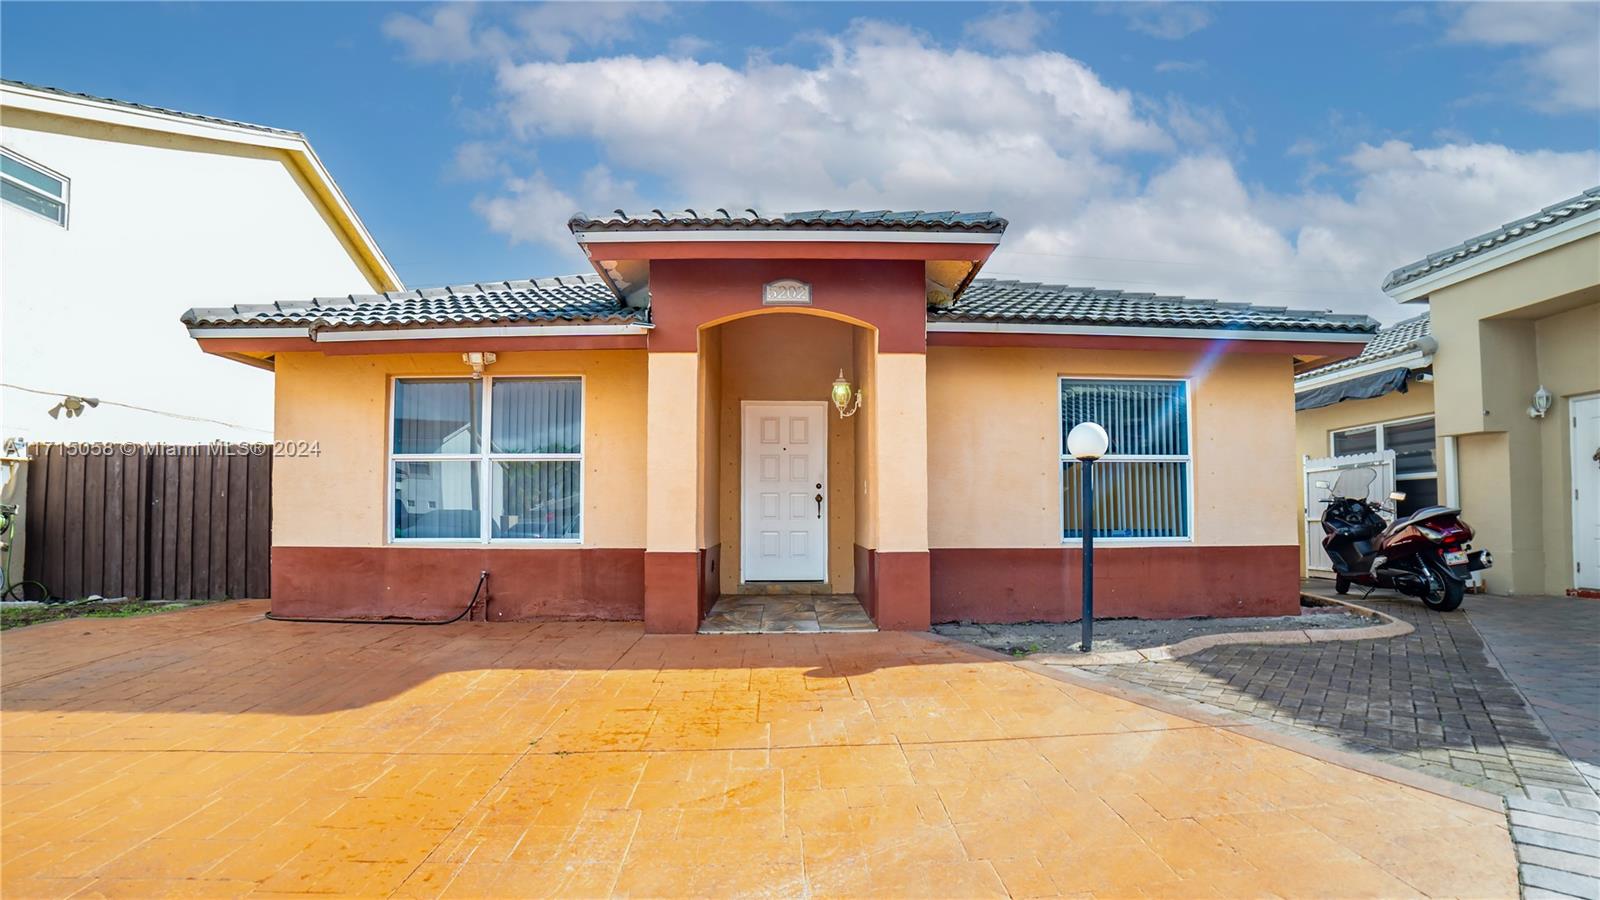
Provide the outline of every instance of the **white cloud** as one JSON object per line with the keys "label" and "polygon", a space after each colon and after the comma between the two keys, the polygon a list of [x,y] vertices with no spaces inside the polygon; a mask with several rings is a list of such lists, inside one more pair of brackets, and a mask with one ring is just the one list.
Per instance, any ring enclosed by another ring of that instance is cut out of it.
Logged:
{"label": "white cloud", "polygon": [[684,34],[673,38],[668,44],[669,55],[680,57],[694,57],[700,55],[714,46],[712,41],[693,35]]}
{"label": "white cloud", "polygon": [[[575,208],[703,207],[992,209],[1012,220],[1008,237],[986,270],[995,276],[1369,313],[1391,321],[1409,313],[1379,293],[1381,278],[1390,269],[1591,186],[1600,154],[1523,151],[1461,140],[1423,147],[1340,134],[1288,148],[1312,167],[1300,187],[1276,192],[1246,182],[1227,153],[1238,140],[1220,113],[1175,97],[1148,99],[1106,84],[1082,62],[1054,52],[983,53],[938,45],[922,34],[866,21],[822,41],[815,62],[785,65],[756,56],[737,66],[666,57],[614,56],[582,62],[500,62],[495,70],[508,140],[526,148],[550,139],[587,141],[602,164],[558,185],[544,171],[513,179],[475,205],[493,232],[572,251],[564,220]],[[637,181],[652,184],[648,198],[638,198]]]}
{"label": "white cloud", "polygon": [[607,48],[636,36],[635,22],[660,22],[671,12],[667,4],[622,2],[588,3],[549,2],[531,6],[493,5],[486,9],[470,2],[443,4],[420,16],[397,12],[383,21],[383,34],[401,43],[413,59],[422,62],[456,62],[534,58],[563,60],[580,47]]}
{"label": "white cloud", "polygon": [[1126,17],[1130,30],[1163,40],[1180,40],[1207,27],[1213,20],[1209,10],[1200,4],[1188,2],[1121,2],[1103,6],[1102,11],[1111,11]]}
{"label": "white cloud", "polygon": [[1453,42],[1527,48],[1520,64],[1531,77],[1531,83],[1518,85],[1519,100],[1535,108],[1552,113],[1600,110],[1600,5],[1588,2],[1572,3],[1522,2],[1514,3],[1469,3],[1458,6],[1458,14],[1445,34]]}
{"label": "white cloud", "polygon": [[508,174],[508,169],[502,158],[502,150],[489,143],[478,141],[470,141],[459,145],[456,149],[447,172],[448,176],[455,179],[469,181],[482,180]]}
{"label": "white cloud", "polygon": [[1080,62],[1055,52],[990,56],[964,50],[944,50],[907,31],[869,23],[826,41],[822,58],[811,68],[754,60],[739,68],[681,59],[620,57],[573,64],[533,63],[500,67],[499,79],[512,132],[525,139],[577,137],[595,139],[611,164],[663,176],[689,199],[715,202],[818,205],[830,203],[985,204],[1045,194],[1069,198],[1125,176],[1101,162],[1101,152],[1169,149],[1172,139],[1153,121],[1137,113],[1132,94],[1107,87]]}
{"label": "white cloud", "polygon": [[1227,160],[1214,156],[1183,156],[1132,193],[1094,199],[1051,220],[1012,229],[988,269],[1138,291],[1164,291],[1268,304],[1366,313],[1390,322],[1412,313],[1378,292],[1387,271],[1574,194],[1592,182],[1600,157],[1597,153],[1520,152],[1496,145],[1478,144],[1419,148],[1400,142],[1359,146],[1342,161],[1354,178],[1350,196],[1312,190],[1294,194],[1275,194],[1247,187]]}
{"label": "white cloud", "polygon": [[1028,3],[1013,6],[1001,7],[964,25],[963,32],[967,39],[1004,51],[1021,52],[1035,49],[1038,36],[1050,26],[1050,19]]}

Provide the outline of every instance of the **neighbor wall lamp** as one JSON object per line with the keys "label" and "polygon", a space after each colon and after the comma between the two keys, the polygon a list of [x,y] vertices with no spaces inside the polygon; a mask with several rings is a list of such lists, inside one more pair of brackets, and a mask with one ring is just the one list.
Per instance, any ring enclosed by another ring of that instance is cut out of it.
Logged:
{"label": "neighbor wall lamp", "polygon": [[462,354],[462,361],[472,368],[472,378],[482,379],[485,367],[492,364],[496,361],[496,354],[492,352],[468,352]]}
{"label": "neighbor wall lamp", "polygon": [[831,398],[841,418],[851,416],[858,412],[862,404],[862,391],[853,388],[841,369],[831,388]]}
{"label": "neighbor wall lamp", "polygon": [[1545,418],[1553,403],[1553,395],[1541,384],[1533,396],[1532,404],[1528,410],[1529,417],[1539,419]]}

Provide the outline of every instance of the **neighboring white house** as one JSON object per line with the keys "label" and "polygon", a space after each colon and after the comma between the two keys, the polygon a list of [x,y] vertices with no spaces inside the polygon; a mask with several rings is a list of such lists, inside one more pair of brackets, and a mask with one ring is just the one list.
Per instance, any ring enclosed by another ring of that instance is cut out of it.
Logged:
{"label": "neighboring white house", "polygon": [[[400,289],[398,277],[302,134],[7,81],[0,85],[0,399],[0,437],[40,441],[139,441],[180,443],[271,439],[273,424],[272,375],[201,352],[173,314],[190,307]],[[77,417],[49,412],[67,396],[93,398],[100,403]]]}

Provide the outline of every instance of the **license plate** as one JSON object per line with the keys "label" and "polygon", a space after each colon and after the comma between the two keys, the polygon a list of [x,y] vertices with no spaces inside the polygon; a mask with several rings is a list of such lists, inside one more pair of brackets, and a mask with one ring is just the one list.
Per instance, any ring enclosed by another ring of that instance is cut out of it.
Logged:
{"label": "license plate", "polygon": [[1444,558],[1445,563],[1452,566],[1459,565],[1464,565],[1468,563],[1468,553],[1464,551],[1457,551],[1455,552],[1449,552],[1445,553]]}

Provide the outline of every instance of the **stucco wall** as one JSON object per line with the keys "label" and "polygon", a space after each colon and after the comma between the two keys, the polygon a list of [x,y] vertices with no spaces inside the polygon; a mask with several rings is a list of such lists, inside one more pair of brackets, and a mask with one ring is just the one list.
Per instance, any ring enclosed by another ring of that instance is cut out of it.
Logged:
{"label": "stucco wall", "polygon": [[177,320],[187,307],[264,302],[371,291],[374,285],[287,155],[280,151],[89,123],[7,107],[0,139],[5,146],[70,178],[68,229],[7,204],[0,205],[6,261],[0,272],[0,362],[5,382],[42,390],[66,392],[248,426],[236,428],[102,405],[75,420],[49,418],[49,398],[5,389],[0,433],[36,440],[123,440],[184,442],[270,439],[273,426],[272,374],[202,353]]}
{"label": "stucco wall", "polygon": [[928,352],[928,402],[929,544],[936,548],[1053,548],[1061,546],[1059,376],[1190,377],[1193,428],[1194,544],[1202,546],[1295,545],[1300,507],[1290,358],[1249,353],[1208,356],[1195,353],[1019,349],[933,348]]}
{"label": "stucco wall", "polygon": [[1600,302],[1593,303],[1536,321],[1537,377],[1557,398],[1547,418],[1539,423],[1542,506],[1548,513],[1542,516],[1543,541],[1548,551],[1544,554],[1544,591],[1554,594],[1576,583],[1573,568],[1573,518],[1571,514],[1572,480],[1571,415],[1570,399],[1600,392]]}
{"label": "stucco wall", "polygon": [[[1437,422],[1440,434],[1457,434],[1463,516],[1478,530],[1476,545],[1493,550],[1497,564],[1483,576],[1491,592],[1559,593],[1572,585],[1570,399],[1600,390],[1600,242],[1594,235],[1433,292],[1429,299],[1433,332],[1441,344],[1435,359]],[[1526,411],[1540,383],[1556,397],[1546,418],[1532,420]]]}
{"label": "stucco wall", "polygon": [[[378,547],[386,544],[387,442],[390,380],[398,376],[437,375],[468,375],[457,354],[419,354],[400,356],[325,356],[314,353],[288,353],[277,356],[277,436],[279,440],[315,442],[319,455],[275,460],[273,546],[332,547]],[[642,351],[503,352],[488,373],[495,376],[534,375],[584,375],[584,548],[641,548],[645,546],[646,426],[646,354]],[[690,354],[687,389],[692,402],[694,362]],[[694,478],[683,501],[692,516]],[[685,428],[695,427],[692,414]]]}
{"label": "stucco wall", "polygon": [[[735,320],[709,330],[721,344],[720,436],[716,443],[719,456],[720,529],[723,558],[721,585],[724,593],[736,593],[740,579],[741,527],[742,401],[825,400],[839,371],[854,372],[853,333],[862,330],[838,320],[798,313],[772,313]],[[840,419],[830,406],[828,410],[828,581],[839,592],[854,591],[854,583],[856,427],[859,417]]]}

